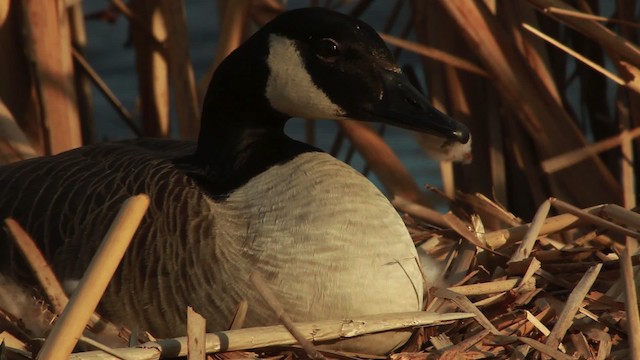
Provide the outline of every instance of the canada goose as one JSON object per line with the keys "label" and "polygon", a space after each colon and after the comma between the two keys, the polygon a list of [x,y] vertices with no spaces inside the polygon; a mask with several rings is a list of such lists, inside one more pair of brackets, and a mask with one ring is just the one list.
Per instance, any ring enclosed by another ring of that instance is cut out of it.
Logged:
{"label": "canada goose", "polygon": [[[404,76],[381,39],[371,27],[356,19],[321,8],[306,8],[283,13],[256,33],[221,63],[212,80],[205,97],[198,143],[174,140],[144,139],[87,146],[57,155],[24,161],[0,168],[0,218],[15,217],[36,240],[62,282],[79,279],[124,198],[144,191],[153,201],[128,251],[101,302],[98,311],[114,322],[149,331],[160,338],[184,335],[188,304],[207,319],[208,331],[226,329],[237,304],[245,298],[250,303],[245,326],[276,324],[277,320],[248,281],[249,274],[258,269],[295,322],[393,312],[418,311],[422,305],[423,285],[414,245],[399,215],[381,192],[357,171],[318,149],[285,136],[284,123],[292,117],[378,121],[438,136],[448,147],[468,143],[468,129],[431,107]],[[339,342],[333,347],[369,353],[386,353],[407,339],[407,333],[401,333]],[[4,234],[0,234],[0,271],[29,285],[30,273]]]}

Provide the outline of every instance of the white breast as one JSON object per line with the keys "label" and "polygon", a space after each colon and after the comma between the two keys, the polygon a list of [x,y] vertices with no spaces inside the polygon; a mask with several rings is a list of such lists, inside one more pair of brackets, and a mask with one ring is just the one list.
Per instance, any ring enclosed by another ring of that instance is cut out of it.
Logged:
{"label": "white breast", "polygon": [[353,169],[325,153],[305,153],[282,165],[275,166],[256,177],[231,195],[221,209],[216,209],[216,257],[225,261],[220,267],[220,271],[228,282],[226,307],[234,308],[239,297],[248,299],[251,304],[246,326],[277,322],[271,311],[264,304],[247,281],[237,281],[238,275],[245,280],[252,271],[257,270],[265,276],[269,284],[294,320],[303,321],[346,317],[356,315],[420,310],[422,302],[423,285],[415,249],[403,222],[388,201],[373,184]]}

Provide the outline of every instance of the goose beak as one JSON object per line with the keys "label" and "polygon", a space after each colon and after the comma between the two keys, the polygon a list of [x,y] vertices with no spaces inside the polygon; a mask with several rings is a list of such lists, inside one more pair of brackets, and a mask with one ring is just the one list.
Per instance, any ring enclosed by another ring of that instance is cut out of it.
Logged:
{"label": "goose beak", "polygon": [[443,137],[448,140],[466,144],[470,137],[468,128],[433,107],[425,98],[408,80],[401,72],[384,71],[382,75],[383,83],[383,92],[380,100],[370,105],[368,111],[374,121],[381,122],[408,129]]}

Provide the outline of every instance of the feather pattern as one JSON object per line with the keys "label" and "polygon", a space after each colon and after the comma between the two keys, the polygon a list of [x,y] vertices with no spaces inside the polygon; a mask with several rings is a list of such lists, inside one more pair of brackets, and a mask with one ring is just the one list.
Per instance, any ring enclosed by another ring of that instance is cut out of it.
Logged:
{"label": "feather pattern", "polygon": [[[361,174],[324,152],[306,152],[283,164],[273,166],[221,200],[212,199],[177,159],[190,153],[195,144],[166,140],[138,140],[124,143],[95,145],[71,151],[58,156],[18,163],[4,168],[0,175],[0,217],[14,216],[34,237],[62,281],[72,281],[80,278],[125,197],[142,192],[149,193],[153,202],[100,305],[100,311],[114,321],[148,330],[159,337],[182,335],[185,330],[187,304],[207,317],[209,331],[225,329],[237,304],[244,298],[250,303],[246,326],[273,324],[278,321],[256,293],[248,278],[253,270],[260,271],[296,322],[387,312],[416,311],[421,307],[423,287],[415,249],[401,220],[386,198]],[[29,272],[13,249],[0,255],[5,272],[28,278]],[[9,248],[8,240],[3,238],[0,247]]]}

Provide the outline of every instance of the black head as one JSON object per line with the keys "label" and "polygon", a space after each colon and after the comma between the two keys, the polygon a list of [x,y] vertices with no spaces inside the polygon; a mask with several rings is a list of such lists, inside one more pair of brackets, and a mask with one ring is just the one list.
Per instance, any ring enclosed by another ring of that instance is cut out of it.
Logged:
{"label": "black head", "polygon": [[[466,143],[469,138],[468,128],[431,107],[422,94],[412,86],[396,64],[390,52],[374,29],[360,20],[323,8],[302,8],[283,13],[262,28],[224,61],[217,70],[206,98],[218,97],[217,106],[241,102],[236,112],[254,109],[261,114],[249,114],[252,119],[274,119],[274,126],[281,127],[286,119],[293,117],[341,119],[382,122],[439,136],[455,142]],[[242,89],[234,90],[234,84],[241,84]],[[209,102],[205,99],[205,114]]]}
{"label": "black head", "polygon": [[257,32],[223,61],[215,72],[205,98],[199,139],[195,159],[207,163],[207,180],[215,179],[215,193],[225,193],[275,164],[283,163],[303,152],[318,150],[308,145],[291,140],[283,132],[284,123],[291,117],[336,119],[350,119],[381,122],[432,134],[442,143],[437,147],[445,150],[469,142],[469,133],[466,127],[433,108],[408,81],[394,61],[383,41],[371,27],[359,20],[322,8],[304,8],[286,12],[280,15]]}
{"label": "black head", "polygon": [[270,71],[265,95],[273,108],[288,115],[310,118],[349,118],[358,120],[383,122],[414,130],[433,133],[462,143],[467,142],[469,135],[466,128],[433,108],[409,82],[395,62],[390,52],[375,30],[360,20],[322,8],[304,8],[283,13],[262,29],[269,34],[269,53],[267,61]]}

